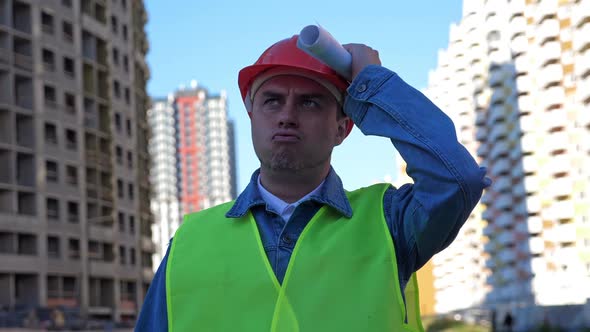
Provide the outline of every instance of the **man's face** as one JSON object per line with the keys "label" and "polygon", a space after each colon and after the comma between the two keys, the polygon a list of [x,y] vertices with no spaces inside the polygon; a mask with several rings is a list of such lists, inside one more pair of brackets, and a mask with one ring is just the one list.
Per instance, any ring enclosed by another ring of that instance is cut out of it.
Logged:
{"label": "man's face", "polygon": [[279,171],[286,170],[297,172],[302,170],[314,168],[325,169],[329,167],[331,154],[333,147],[340,144],[346,136],[346,124],[350,119],[340,115],[339,105],[334,97],[325,87],[311,79],[298,76],[284,75],[274,77],[263,83],[254,96],[251,117],[252,135],[254,148],[263,168]]}

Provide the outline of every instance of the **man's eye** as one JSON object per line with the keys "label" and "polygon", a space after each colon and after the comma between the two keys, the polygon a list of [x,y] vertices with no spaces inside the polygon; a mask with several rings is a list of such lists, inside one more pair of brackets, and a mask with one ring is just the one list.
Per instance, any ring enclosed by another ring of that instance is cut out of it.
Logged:
{"label": "man's eye", "polygon": [[311,108],[319,107],[319,103],[314,100],[310,99],[306,99],[308,100],[304,100],[302,104],[306,107]]}
{"label": "man's eye", "polygon": [[278,99],[276,98],[268,98],[264,100],[263,104],[266,105],[274,105],[278,103]]}

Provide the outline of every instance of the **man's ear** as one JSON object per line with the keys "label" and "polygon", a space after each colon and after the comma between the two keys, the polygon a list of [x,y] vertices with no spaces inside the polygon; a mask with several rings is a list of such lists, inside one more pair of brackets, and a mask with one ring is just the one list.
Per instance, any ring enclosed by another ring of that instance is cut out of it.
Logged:
{"label": "man's ear", "polygon": [[347,136],[349,132],[350,124],[352,123],[352,119],[349,117],[344,115],[337,120],[338,124],[338,127],[336,139],[336,146],[340,145],[344,140]]}

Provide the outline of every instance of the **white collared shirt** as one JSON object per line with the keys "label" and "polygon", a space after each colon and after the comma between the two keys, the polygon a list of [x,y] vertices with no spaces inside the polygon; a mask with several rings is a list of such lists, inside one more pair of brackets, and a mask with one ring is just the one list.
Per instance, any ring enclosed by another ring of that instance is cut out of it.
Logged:
{"label": "white collared shirt", "polygon": [[297,206],[306,200],[311,196],[318,193],[321,189],[323,185],[325,180],[320,183],[315,189],[297,201],[289,204],[276,196],[264,188],[260,180],[260,174],[258,177],[257,183],[259,191],[263,199],[269,207],[279,213],[285,224],[290,218]]}

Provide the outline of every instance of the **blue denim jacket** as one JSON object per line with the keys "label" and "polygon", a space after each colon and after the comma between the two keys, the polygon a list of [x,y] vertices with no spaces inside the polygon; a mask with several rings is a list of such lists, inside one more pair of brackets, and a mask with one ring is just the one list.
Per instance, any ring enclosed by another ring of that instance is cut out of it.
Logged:
{"label": "blue denim jacket", "polygon": [[[483,190],[491,181],[485,177],[485,169],[478,166],[470,154],[457,140],[454,125],[450,119],[421,93],[407,84],[393,72],[381,66],[369,66],[358,75],[349,88],[344,110],[365,135],[375,135],[389,138],[408,165],[407,171],[415,183],[396,188],[391,187],[386,191],[383,202],[384,214],[395,246],[400,286],[403,290],[411,274],[425,264],[432,256],[445,248],[451,243],[479,200]],[[287,223],[283,222],[278,212],[267,207],[257,188],[258,171],[254,172],[246,189],[242,192],[226,215],[230,218],[239,218],[251,210],[255,218],[268,259],[279,281],[282,282],[291,255],[296,242],[307,223],[322,205],[328,205],[348,218],[354,213],[347,199],[340,179],[332,168],[320,192],[298,206]],[[165,275],[167,252],[150,286],[136,326],[136,331],[167,331],[167,321]]]}

